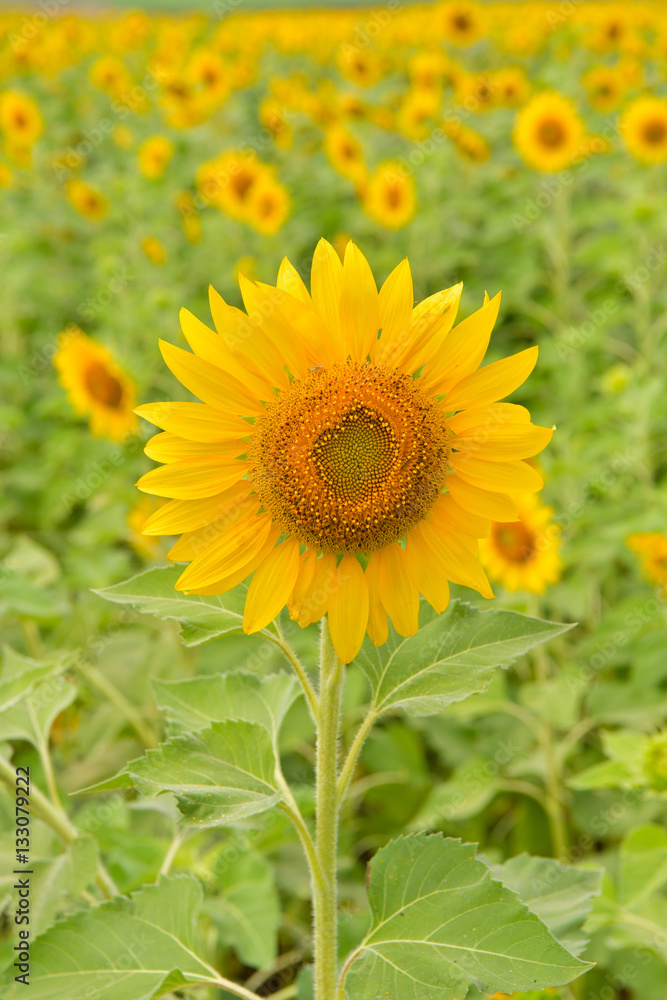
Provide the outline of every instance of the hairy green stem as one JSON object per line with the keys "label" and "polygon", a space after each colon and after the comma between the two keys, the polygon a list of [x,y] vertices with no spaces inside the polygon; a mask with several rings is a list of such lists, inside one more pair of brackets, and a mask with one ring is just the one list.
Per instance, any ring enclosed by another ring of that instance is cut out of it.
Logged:
{"label": "hairy green stem", "polygon": [[317,722],[319,709],[318,698],[305,669],[292,648],[285,639],[276,620],[274,624],[277,635],[273,636],[267,629],[264,633],[270,642],[279,648],[294,670],[302,686],[313,720]]}
{"label": "hairy green stem", "polygon": [[377,718],[374,706],[371,706],[367,714],[358,729],[343,766],[338,782],[337,794],[339,805],[344,800],[354,774],[363,745]]}
{"label": "hairy green stem", "polygon": [[320,691],[316,770],[316,850],[320,868],[321,882],[313,877],[315,960],[315,1000],[334,1000],[336,994],[337,974],[337,850],[339,811],[337,790],[338,746],[340,727],[341,700],[344,670],[333,648],[327,622],[325,618],[322,622],[320,654]]}

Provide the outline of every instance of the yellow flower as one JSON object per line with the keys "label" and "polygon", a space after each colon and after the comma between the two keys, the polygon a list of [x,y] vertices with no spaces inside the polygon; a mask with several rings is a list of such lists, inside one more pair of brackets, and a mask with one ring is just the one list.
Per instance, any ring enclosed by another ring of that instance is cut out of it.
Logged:
{"label": "yellow flower", "polygon": [[255,229],[264,235],[273,235],[280,229],[290,214],[290,200],[287,188],[268,175],[254,185],[248,202],[247,213],[247,221]]}
{"label": "yellow flower", "polygon": [[458,151],[465,157],[473,162],[483,162],[489,158],[491,151],[489,145],[482,135],[458,122],[444,122],[441,129],[453,140]]}
{"label": "yellow flower", "polygon": [[249,205],[253,188],[270,170],[251,153],[231,152],[222,155],[216,159],[203,164],[197,172],[197,185],[200,192],[210,203],[215,205],[232,217],[241,220],[247,220]]}
{"label": "yellow flower", "polygon": [[591,106],[602,112],[610,110],[617,106],[626,89],[626,83],[618,69],[605,66],[596,66],[587,72],[581,80],[587,91]]}
{"label": "yellow flower", "polygon": [[13,177],[11,169],[7,164],[0,163],[0,189],[9,187],[11,186]]}
{"label": "yellow flower", "polygon": [[326,155],[334,169],[343,176],[348,178],[356,183],[360,183],[366,176],[367,170],[363,150],[361,144],[349,130],[340,124],[327,129],[324,138],[323,147]]}
{"label": "yellow flower", "polygon": [[276,100],[269,98],[262,100],[259,111],[260,123],[270,131],[272,137],[277,147],[283,150],[291,148],[293,141],[293,131],[287,120],[286,109]]}
{"label": "yellow flower", "polygon": [[107,349],[87,336],[74,324],[60,335],[58,348],[53,360],[61,384],[67,392],[71,404],[77,413],[88,416],[92,435],[119,441],[135,431],[137,423],[133,413],[135,402],[135,388],[132,382]]}
{"label": "yellow flower", "polygon": [[632,534],[626,541],[627,546],[638,556],[643,572],[650,582],[661,585],[663,589],[663,596],[667,596],[667,535],[653,532]]}
{"label": "yellow flower", "polygon": [[93,221],[100,221],[106,217],[109,206],[108,199],[99,191],[85,182],[77,178],[73,178],[67,182],[66,189],[67,196],[73,208],[83,216]]}
{"label": "yellow flower", "polygon": [[567,99],[555,92],[543,92],[530,100],[518,114],[513,135],[514,142],[523,159],[531,166],[543,172],[556,172],[567,168],[580,151],[585,138],[584,126],[572,103]]}
{"label": "yellow flower", "polygon": [[0,94],[0,130],[8,144],[24,147],[31,147],[41,135],[44,125],[38,106],[31,98],[13,91],[5,91]]}
{"label": "yellow flower", "polygon": [[94,62],[90,70],[89,76],[93,85],[115,97],[120,98],[129,91],[132,85],[131,76],[122,59],[112,55],[107,55],[101,57]]}
{"label": "yellow flower", "polygon": [[343,264],[334,248],[322,239],[313,256],[310,293],[287,258],[280,267],[276,287],[239,277],[246,313],[229,305],[211,288],[211,308],[217,334],[185,309],[181,314],[182,328],[193,354],[161,341],[162,354],[170,370],[202,403],[162,402],[140,406],[136,412],[165,431],[150,440],[146,454],[165,464],[141,477],[140,490],[172,499],[143,526],[145,534],[181,534],[169,557],[188,564],[175,585],[182,592],[222,594],[253,574],[245,603],[244,630],[251,634],[266,627],[285,605],[302,628],[328,613],[334,646],[344,663],[354,658],[366,632],[377,646],[387,641],[389,614],[399,634],[412,635],[418,630],[419,592],[441,613],[449,602],[449,580],[494,596],[477,557],[478,539],[490,533],[490,520],[510,521],[518,515],[509,495],[540,490],[542,478],[524,459],[537,453],[551,440],[552,429],[533,426],[524,407],[497,402],[520,386],[535,366],[537,346],[479,369],[501,304],[499,294],[454,328],[462,285],[436,293],[414,307],[412,276],[406,259],[395,268],[378,293],[370,267],[354,243],[348,243]]}
{"label": "yellow flower", "polygon": [[558,582],[561,576],[562,564],[559,553],[560,543],[560,527],[552,520],[553,508],[542,506],[534,495],[514,496],[520,520],[509,522],[493,521],[489,536],[480,542],[480,558],[491,580],[500,582],[508,592],[522,590],[540,594],[545,592],[546,586]]}
{"label": "yellow flower", "polygon": [[646,95],[631,103],[625,110],[621,118],[620,127],[626,146],[632,155],[643,164],[649,165],[667,162],[667,99]]}
{"label": "yellow flower", "polygon": [[418,140],[426,138],[430,132],[429,123],[441,110],[441,97],[437,91],[421,90],[411,90],[406,94],[399,107],[396,114],[396,129],[408,138]]}
{"label": "yellow flower", "polygon": [[445,39],[455,44],[465,46],[472,44],[481,36],[483,23],[481,11],[478,4],[454,0],[444,5],[443,14],[443,27]]}
{"label": "yellow flower", "polygon": [[506,67],[496,72],[493,76],[494,93],[498,102],[508,107],[516,107],[522,105],[528,98],[530,91],[530,83],[523,69],[516,67]]}
{"label": "yellow flower", "polygon": [[189,243],[196,244],[200,242],[202,238],[202,229],[200,217],[195,205],[193,195],[188,191],[183,191],[177,195],[175,201],[181,215],[184,233],[186,238]]}
{"label": "yellow flower", "polygon": [[360,86],[366,87],[375,83],[381,78],[383,71],[382,61],[377,53],[354,45],[344,44],[339,48],[338,63],[340,71],[344,77]]}
{"label": "yellow flower", "polygon": [[379,166],[364,188],[362,202],[364,210],[369,216],[387,228],[398,229],[406,225],[414,216],[416,205],[416,199],[414,181],[411,175],[399,164],[388,161]]}
{"label": "yellow flower", "polygon": [[160,179],[164,174],[166,169],[174,154],[174,144],[164,136],[157,135],[149,138],[140,147],[138,155],[140,172],[148,179]]}
{"label": "yellow flower", "polygon": [[163,266],[167,260],[167,253],[163,245],[160,240],[153,236],[148,236],[141,240],[141,248],[148,259],[154,264],[158,266]]}

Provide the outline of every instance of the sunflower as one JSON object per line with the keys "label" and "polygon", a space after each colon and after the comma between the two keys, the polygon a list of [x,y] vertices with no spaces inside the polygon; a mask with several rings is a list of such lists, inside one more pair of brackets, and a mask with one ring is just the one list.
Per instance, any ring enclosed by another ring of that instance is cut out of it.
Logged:
{"label": "sunflower", "polygon": [[140,171],[146,179],[156,180],[161,178],[164,174],[166,169],[174,154],[174,145],[169,139],[160,135],[155,135],[144,141],[139,149],[138,158]]}
{"label": "sunflower", "polygon": [[472,162],[483,162],[491,156],[491,149],[485,138],[474,130],[463,125],[459,122],[444,122],[441,129],[454,142],[459,153]]}
{"label": "sunflower", "polygon": [[551,507],[542,506],[533,494],[513,497],[520,519],[508,522],[494,520],[488,537],[480,542],[480,559],[491,580],[500,582],[508,592],[522,590],[540,594],[545,592],[546,586],[558,582],[561,576],[562,564],[559,553],[560,541],[560,527],[552,520],[554,511]]}
{"label": "sunflower", "polygon": [[231,152],[223,154],[216,159],[203,164],[199,169],[197,175],[197,185],[201,194],[209,201],[233,218],[243,221],[247,220],[250,201],[255,185],[271,173],[270,168],[260,162],[253,153]]}
{"label": "sunflower", "polygon": [[331,165],[337,173],[357,183],[363,181],[367,174],[367,170],[362,145],[348,129],[341,125],[334,125],[326,130],[323,145],[324,151]]}
{"label": "sunflower", "polygon": [[551,440],[552,429],[533,426],[524,407],[497,402],[520,386],[535,366],[537,346],[479,369],[501,304],[499,294],[454,328],[462,285],[434,294],[415,307],[409,262],[401,261],[378,291],[370,267],[354,243],[348,242],[343,263],[333,247],[322,239],[313,257],[310,294],[295,268],[285,259],[280,268],[276,287],[239,278],[247,314],[226,304],[212,289],[210,303],[217,334],[184,309],[180,317],[192,354],[162,341],[162,355],[173,374],[203,402],[163,402],[140,406],[136,412],[162,429],[147,445],[148,456],[166,464],[145,474],[137,485],[145,492],[172,499],[143,526],[146,534],[181,534],[169,557],[188,563],[175,588],[197,594],[222,594],[254,573],[246,598],[243,628],[249,634],[265,628],[285,605],[302,628],[328,612],[333,642],[342,661],[349,662],[357,654],[366,631],[377,646],[387,641],[387,615],[402,636],[417,631],[420,591],[439,613],[449,604],[449,580],[494,596],[477,557],[478,539],[490,532],[490,521],[516,519],[516,506],[507,494],[540,490],[543,480],[523,459],[539,452]]}
{"label": "sunflower", "polygon": [[454,0],[445,4],[443,11],[443,29],[446,40],[462,46],[467,46],[478,40],[482,33],[483,22],[479,4]]}
{"label": "sunflower", "polygon": [[166,249],[157,237],[151,236],[147,236],[141,240],[141,248],[147,258],[152,263],[158,266],[163,266],[166,262],[168,257]]}
{"label": "sunflower", "polygon": [[497,102],[507,107],[517,107],[526,102],[530,92],[530,82],[522,68],[509,66],[499,70],[492,76]]}
{"label": "sunflower", "polygon": [[627,546],[638,556],[644,574],[650,582],[661,585],[663,589],[663,596],[667,596],[667,537],[664,533],[644,532],[634,534],[628,537],[626,541]]}
{"label": "sunflower", "polygon": [[520,154],[529,165],[542,172],[557,172],[568,167],[582,147],[585,136],[584,126],[573,104],[558,93],[547,91],[533,97],[518,114],[513,135],[514,142]]}
{"label": "sunflower", "polygon": [[109,206],[108,199],[95,188],[78,178],[73,178],[66,184],[66,193],[72,207],[83,216],[93,221],[100,221],[106,217]]}
{"label": "sunflower", "polygon": [[42,117],[37,104],[30,98],[22,94],[12,91],[5,91],[0,94],[0,129],[7,144],[31,148],[42,133],[44,125]]}
{"label": "sunflower", "polygon": [[0,189],[9,187],[12,185],[13,175],[11,169],[7,164],[0,162]]}
{"label": "sunflower", "polygon": [[362,200],[364,211],[372,218],[388,229],[400,229],[413,219],[416,207],[416,198],[414,180],[399,164],[388,161],[380,164],[363,189]]}
{"label": "sunflower", "polygon": [[632,102],[625,110],[621,119],[620,128],[626,145],[631,154],[643,164],[649,165],[667,162],[667,99],[646,95]]}
{"label": "sunflower", "polygon": [[601,112],[611,110],[618,105],[626,89],[626,84],[622,75],[617,68],[601,65],[591,69],[582,77],[582,82],[587,91],[589,101],[592,107]]}
{"label": "sunflower", "polygon": [[104,347],[90,338],[77,327],[72,326],[60,336],[59,346],[53,360],[61,384],[67,392],[70,402],[77,413],[88,416],[92,435],[120,441],[136,430],[137,422],[134,416],[135,392],[134,384],[116,362],[110,352]]}
{"label": "sunflower", "polygon": [[248,204],[247,222],[263,235],[273,235],[280,229],[288,217],[290,210],[290,201],[287,189],[272,177],[267,176],[254,185]]}

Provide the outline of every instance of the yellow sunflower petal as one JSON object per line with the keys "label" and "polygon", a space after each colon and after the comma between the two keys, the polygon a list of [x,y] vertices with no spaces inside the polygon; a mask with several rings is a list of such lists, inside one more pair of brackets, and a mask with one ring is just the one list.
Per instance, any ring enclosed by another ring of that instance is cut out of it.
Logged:
{"label": "yellow sunflower petal", "polygon": [[284,257],[280,266],[277,278],[277,287],[281,289],[307,305],[311,305],[311,297],[303,281],[295,267],[290,262],[287,257]]}
{"label": "yellow sunflower petal", "polygon": [[449,492],[460,506],[474,515],[496,521],[508,522],[518,520],[518,515],[516,506],[510,497],[474,486],[456,475],[449,475],[447,482]]}
{"label": "yellow sunflower petal", "polygon": [[460,477],[472,485],[487,490],[503,493],[524,493],[535,492],[543,487],[543,479],[534,468],[522,461],[509,462],[501,461],[490,462],[453,453],[451,460],[452,466]]}
{"label": "yellow sunflower petal", "polygon": [[199,357],[232,376],[261,399],[266,400],[272,398],[271,386],[269,382],[252,371],[249,366],[235,359],[222,338],[186,309],[181,309],[179,316],[183,334],[193,352]]}
{"label": "yellow sunflower petal", "polygon": [[380,564],[377,573],[378,590],[380,599],[398,633],[407,637],[417,633],[419,622],[419,594],[409,574],[404,551],[396,542],[381,550]]}
{"label": "yellow sunflower petal", "polygon": [[363,361],[371,351],[377,339],[379,327],[379,298],[374,278],[367,260],[351,239],[347,244],[343,265],[343,279],[340,302],[340,311],[341,323],[345,338],[352,346],[351,354],[354,360]]}
{"label": "yellow sunflower petal", "polygon": [[404,259],[390,274],[379,291],[379,324],[381,331],[380,339],[372,345],[372,355],[378,364],[389,364],[392,356],[403,348],[404,341],[407,337],[412,316],[414,296],[412,277],[408,260]]}
{"label": "yellow sunflower petal", "polygon": [[239,275],[239,284],[246,309],[249,316],[268,336],[283,355],[290,371],[298,378],[304,377],[312,360],[308,347],[308,342],[297,335],[285,317],[280,307],[283,297],[287,298],[287,293],[267,285],[259,285],[250,281],[242,275]]}
{"label": "yellow sunflower petal", "polygon": [[212,286],[209,286],[209,299],[210,307],[216,329],[232,354],[241,358],[244,365],[248,365],[266,379],[271,385],[285,389],[289,384],[289,377],[285,367],[285,359],[277,347],[260,327],[251,320],[248,315],[241,310],[228,305]]}
{"label": "yellow sunflower petal", "polygon": [[292,591],[299,572],[299,541],[292,537],[276,547],[254,574],[247,594],[244,611],[243,628],[248,635],[264,628],[275,618],[286,603]]}
{"label": "yellow sunflower petal", "polygon": [[490,598],[494,596],[486,575],[476,555],[471,553],[464,536],[456,536],[451,528],[444,529],[431,522],[423,522],[420,526],[424,537],[431,548],[434,564],[438,564],[442,573],[451,581],[476,590],[484,597]]}
{"label": "yellow sunflower petal", "polygon": [[325,553],[317,562],[311,583],[307,588],[302,599],[300,607],[294,616],[302,628],[318,620],[326,613],[331,595],[336,586],[337,579],[336,556],[332,553]]}
{"label": "yellow sunflower petal", "polygon": [[303,345],[304,355],[310,361],[326,364],[333,362],[334,355],[326,327],[309,301],[305,303],[286,291],[258,282],[258,288],[266,294],[281,318],[283,329],[288,330],[290,337]]}
{"label": "yellow sunflower petal", "polygon": [[263,545],[272,527],[271,519],[267,514],[259,515],[253,514],[221,532],[200,555],[195,558],[184,571],[176,584],[176,589],[185,591],[210,585],[226,575],[235,571],[246,563],[258,552]]}
{"label": "yellow sunflower petal", "polygon": [[450,493],[440,496],[430,511],[430,517],[441,526],[449,525],[456,531],[476,539],[488,537],[491,531],[491,519],[481,517],[470,512],[459,505]]}
{"label": "yellow sunflower petal", "polygon": [[538,354],[538,347],[534,346],[517,354],[490,364],[468,375],[455,385],[445,398],[445,409],[454,411],[471,407],[480,407],[496,401],[510,394],[526,380],[535,366]]}
{"label": "yellow sunflower petal", "polygon": [[253,428],[240,417],[221,412],[206,404],[190,402],[158,402],[140,405],[133,411],[144,419],[169,432],[192,441],[219,442],[237,440],[249,434]]}
{"label": "yellow sunflower petal", "polygon": [[197,455],[218,456],[233,458],[245,451],[246,443],[238,441],[218,442],[204,442],[188,440],[166,431],[157,434],[148,440],[144,449],[146,455],[153,460],[164,463],[169,463]]}
{"label": "yellow sunflower petal", "polygon": [[247,463],[219,456],[194,456],[152,470],[144,475],[136,484],[139,489],[150,494],[176,499],[193,499],[209,497],[222,492],[244,477],[248,469]]}
{"label": "yellow sunflower petal", "polygon": [[365,574],[369,596],[369,614],[367,628],[367,632],[372,643],[376,646],[382,646],[388,639],[388,617],[380,599],[378,588],[378,571],[380,564],[380,551],[376,551],[370,555]]}
{"label": "yellow sunflower petal", "polygon": [[431,358],[420,378],[420,383],[438,394],[447,392],[462,379],[476,371],[484,358],[500,307],[501,296],[499,292],[493,299],[485,303],[482,308],[454,327],[437,355]]}
{"label": "yellow sunflower petal", "polygon": [[505,424],[530,423],[530,413],[528,409],[520,405],[503,402],[497,402],[485,407],[463,410],[448,418],[447,422],[450,429],[456,434],[464,433],[472,428],[485,427],[491,429]]}
{"label": "yellow sunflower petal", "polygon": [[554,428],[547,428],[536,425],[523,423],[521,424],[509,424],[492,429],[482,426],[470,429],[464,433],[456,436],[454,445],[460,455],[487,461],[513,461],[534,456],[544,449],[553,436]]}
{"label": "yellow sunflower petal", "polygon": [[440,615],[448,605],[450,597],[449,584],[447,578],[434,558],[432,550],[418,525],[407,534],[406,549],[406,565],[412,581],[427,601]]}
{"label": "yellow sunflower petal", "polygon": [[402,370],[411,374],[419,369],[441,350],[449,335],[456,317],[461,296],[463,285],[459,284],[438,292],[419,303],[413,310],[409,333],[403,351],[398,353],[393,363]]}
{"label": "yellow sunflower petal", "polygon": [[317,551],[313,548],[309,548],[300,556],[300,562],[298,576],[288,602],[288,609],[290,616],[293,620],[297,618],[304,600],[304,598],[312,582],[315,572],[317,564]]}
{"label": "yellow sunflower petal", "polygon": [[194,500],[173,500],[164,505],[147,519],[141,529],[143,535],[173,535],[196,530],[206,525],[217,523],[221,518],[230,516],[233,511],[236,515],[241,509],[245,513],[248,500],[259,508],[259,498],[249,496],[252,486],[249,481],[243,480],[226,490],[209,498]]}
{"label": "yellow sunflower petal", "polygon": [[264,408],[258,398],[252,394],[235,378],[206,361],[165,341],[159,341],[160,349],[166,364],[180,382],[201,400],[229,414],[238,415],[258,415],[264,412]]}
{"label": "yellow sunflower petal", "polygon": [[333,645],[340,660],[345,664],[353,660],[361,647],[368,623],[369,613],[369,593],[363,569],[354,555],[346,554],[337,569],[335,584],[329,599],[328,612],[329,624]]}
{"label": "yellow sunflower petal", "polygon": [[251,558],[242,563],[233,570],[206,587],[189,589],[187,593],[199,595],[218,595],[226,593],[241,583],[262,564],[274,548],[282,530],[275,524],[270,530],[265,542],[258,552]]}
{"label": "yellow sunflower petal", "polygon": [[313,304],[316,311],[327,328],[332,339],[336,360],[344,360],[351,351],[352,346],[343,335],[340,316],[340,303],[343,280],[343,265],[337,252],[326,240],[320,239],[314,252],[311,268],[311,292]]}

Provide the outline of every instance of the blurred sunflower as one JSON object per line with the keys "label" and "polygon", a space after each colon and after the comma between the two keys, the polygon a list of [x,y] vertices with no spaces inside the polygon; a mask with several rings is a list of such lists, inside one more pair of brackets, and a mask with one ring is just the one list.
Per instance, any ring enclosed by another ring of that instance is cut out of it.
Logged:
{"label": "blurred sunflower", "polygon": [[560,527],[552,520],[554,511],[551,507],[541,505],[535,495],[513,496],[520,520],[509,522],[493,521],[489,536],[480,542],[480,559],[491,580],[500,582],[508,592],[522,590],[540,594],[544,592],[547,586],[559,581],[563,565],[559,555],[560,541]]}
{"label": "blurred sunflower", "polygon": [[663,595],[667,597],[667,536],[663,533],[647,532],[633,534],[626,539],[627,547],[638,556],[643,572],[650,582],[661,585],[663,589]]}
{"label": "blurred sunflower", "polygon": [[638,161],[647,165],[662,163],[667,161],[667,99],[646,95],[631,103],[625,110],[621,118],[620,127],[627,148]]}
{"label": "blurred sunflower", "polygon": [[168,257],[166,249],[158,238],[153,236],[147,236],[141,240],[141,248],[147,258],[154,264],[158,266],[163,266],[166,262]]}
{"label": "blurred sunflower", "polygon": [[585,136],[584,126],[572,102],[555,92],[547,91],[535,96],[518,113],[513,135],[514,142],[520,154],[529,165],[542,172],[556,172],[567,168],[581,149]]}
{"label": "blurred sunflower", "polygon": [[278,231],[289,216],[290,208],[289,194],[284,186],[271,177],[265,177],[258,183],[254,185],[247,209],[247,220],[256,230],[264,235],[273,235]]}
{"label": "blurred sunflower", "polygon": [[182,328],[193,354],[161,341],[162,355],[173,374],[203,402],[143,404],[135,412],[164,430],[148,442],[147,455],[166,464],[141,477],[140,490],[172,499],[143,526],[147,535],[181,534],[169,557],[189,563],[175,586],[185,592],[220,595],[253,574],[245,602],[244,629],[250,634],[267,626],[285,604],[302,627],[328,614],[333,642],[340,658],[348,663],[358,651],[366,631],[377,646],[387,641],[389,614],[399,634],[410,635],[417,631],[420,591],[439,613],[448,605],[450,580],[494,596],[477,557],[478,539],[490,533],[490,520],[510,521],[518,515],[510,494],[540,490],[542,478],[524,459],[539,452],[551,438],[553,430],[533,425],[525,408],[497,402],[520,386],[535,366],[537,346],[479,369],[499,310],[500,294],[454,328],[462,285],[439,292],[413,307],[413,284],[407,259],[395,268],[378,293],[370,267],[356,245],[348,243],[343,264],[333,247],[322,239],[313,257],[310,294],[292,264],[283,259],[275,287],[239,277],[247,314],[230,306],[211,288],[210,303],[217,334],[183,309]]}
{"label": "blurred sunflower", "polygon": [[349,130],[341,125],[335,125],[325,131],[323,147],[325,153],[334,170],[358,184],[367,175],[367,170],[363,150],[361,144]]}
{"label": "blurred sunflower", "polygon": [[66,183],[66,193],[72,207],[83,216],[93,221],[101,221],[106,217],[109,207],[109,200],[95,188],[78,178],[73,178]]}
{"label": "blurred sunflower", "polygon": [[460,2],[458,0],[444,4],[442,22],[444,36],[446,40],[462,46],[467,46],[478,40],[482,33],[483,25],[482,13],[478,4],[469,2]]}
{"label": "blurred sunflower", "polygon": [[0,131],[3,135],[7,147],[29,148],[33,146],[43,131],[44,123],[37,104],[30,98],[22,94],[12,91],[5,91],[0,94]]}
{"label": "blurred sunflower", "polygon": [[398,229],[403,227],[413,218],[416,207],[416,198],[414,181],[411,175],[406,173],[399,164],[389,161],[379,165],[376,170],[362,190],[362,202],[364,210],[368,215],[383,226],[390,229]]}
{"label": "blurred sunflower", "polygon": [[139,150],[138,156],[139,168],[144,177],[154,180],[159,179],[164,175],[166,169],[174,154],[174,144],[164,136],[156,135],[144,141]]}
{"label": "blurred sunflower", "polygon": [[604,112],[616,108],[627,88],[624,78],[617,68],[602,65],[594,67],[583,76],[582,82],[588,93],[589,102],[596,110]]}
{"label": "blurred sunflower", "polygon": [[105,347],[90,338],[77,327],[72,326],[60,336],[59,346],[53,360],[61,384],[66,391],[71,405],[78,414],[88,416],[91,432],[94,436],[120,441],[136,430],[137,422],[133,412],[136,398],[134,384]]}

